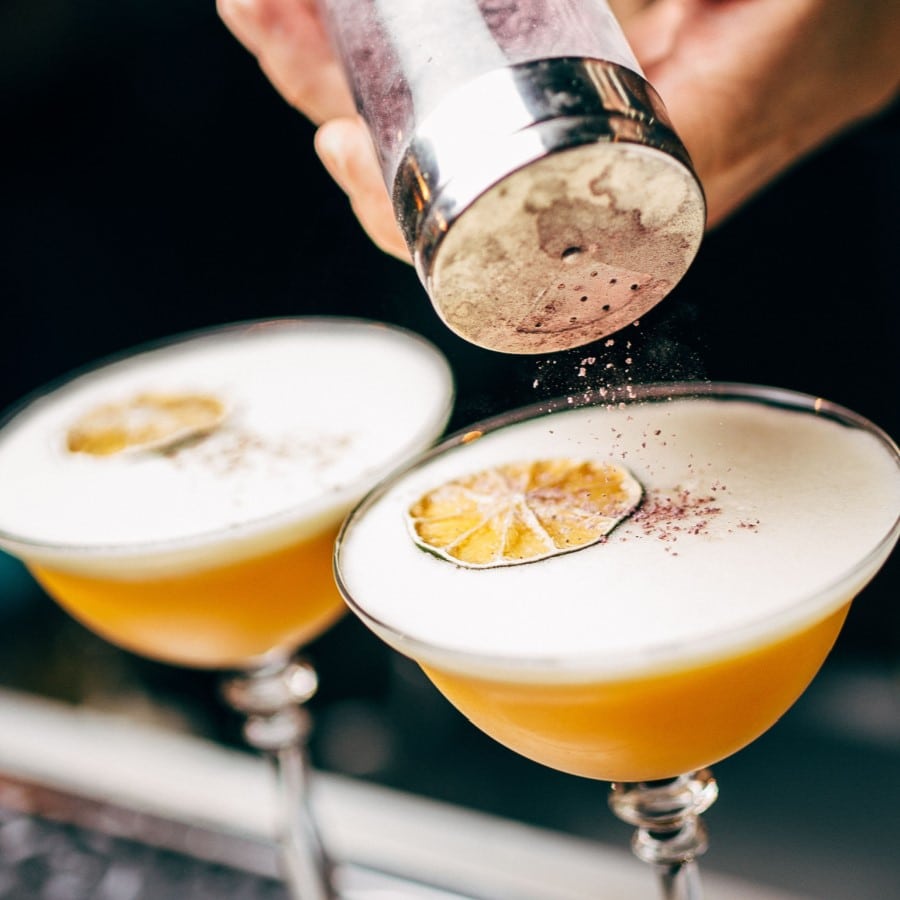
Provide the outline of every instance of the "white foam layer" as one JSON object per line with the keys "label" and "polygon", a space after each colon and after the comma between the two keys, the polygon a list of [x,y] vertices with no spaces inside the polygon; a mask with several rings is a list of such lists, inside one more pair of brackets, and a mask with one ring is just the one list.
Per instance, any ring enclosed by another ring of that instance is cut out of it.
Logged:
{"label": "white foam layer", "polygon": [[[651,666],[689,645],[700,656],[746,626],[746,640],[772,626],[784,630],[817,619],[849,598],[872,575],[888,549],[900,508],[900,476],[896,455],[873,435],[820,417],[743,401],[682,400],[613,409],[596,408],[562,412],[501,429],[435,458],[394,485],[346,528],[339,557],[340,575],[350,596],[385,638],[402,651],[454,667],[490,669],[489,661],[454,656],[467,652],[528,665],[536,661],[560,673],[616,671]],[[452,478],[498,463],[555,456],[608,459],[626,464],[646,488],[644,510],[618,527],[605,543],[536,563],[486,570],[464,569],[417,548],[408,534],[404,511],[424,492]],[[663,497],[674,497],[677,514],[651,513]],[[882,541],[881,556],[859,565]]]}
{"label": "white foam layer", "polygon": [[[453,384],[445,361],[433,347],[403,331],[369,323],[335,319],[290,319],[232,327],[131,357],[81,376],[26,408],[11,421],[0,436],[0,530],[8,538],[42,547],[10,546],[16,552],[90,569],[124,558],[170,555],[173,560],[235,552],[235,539],[246,549],[336,524],[349,506],[384,473],[433,441],[447,421]],[[99,457],[66,449],[66,431],[84,414],[102,404],[124,402],[139,393],[212,393],[231,410],[225,422],[209,436],[174,453],[128,452]]]}

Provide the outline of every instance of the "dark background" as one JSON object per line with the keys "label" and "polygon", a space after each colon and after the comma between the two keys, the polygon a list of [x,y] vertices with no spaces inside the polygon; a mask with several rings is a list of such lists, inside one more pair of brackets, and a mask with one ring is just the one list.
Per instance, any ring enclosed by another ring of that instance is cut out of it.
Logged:
{"label": "dark background", "polygon": [[[212,0],[83,0],[0,0],[0,406],[95,358],[183,330],[249,318],[304,314],[360,315],[401,324],[428,336],[448,354],[458,379],[458,402],[452,428],[507,408],[584,387],[577,375],[579,359],[590,354],[637,381],[690,377],[772,384],[817,394],[850,406],[899,435],[897,283],[900,111],[896,108],[852,131],[801,164],[707,238],[692,270],[672,295],[621,338],[632,341],[627,374],[622,342],[543,358],[503,356],[468,346],[437,321],[412,269],[380,253],[361,233],[342,194],[323,173],[311,147],[312,128],[277,96],[252,59],[217,21]],[[826,897],[888,897],[900,881],[890,828],[900,807],[900,561],[896,555],[855,606],[838,646],[817,683],[780,725],[749,749],[717,767],[724,797],[708,815],[715,839],[708,865]],[[625,845],[628,832],[605,810],[605,787],[546,772],[482,738],[439,698],[414,667],[389,653],[349,618],[309,649],[322,674],[313,751],[318,766]],[[236,745],[237,725],[217,704],[214,678],[144,662],[100,643],[58,612],[14,562],[0,557],[0,683],[163,721]]]}

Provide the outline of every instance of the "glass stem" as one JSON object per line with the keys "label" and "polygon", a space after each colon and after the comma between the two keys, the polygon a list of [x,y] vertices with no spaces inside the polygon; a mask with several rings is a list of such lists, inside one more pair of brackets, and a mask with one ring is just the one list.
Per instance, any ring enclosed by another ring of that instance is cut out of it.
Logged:
{"label": "glass stem", "polygon": [[718,794],[717,784],[710,770],[704,769],[691,774],[662,781],[612,784],[609,805],[619,818],[637,828],[632,840],[632,850],[638,858],[654,866],[658,873],[663,900],[702,900],[702,891],[696,859],[706,851],[708,845],[707,832],[700,815],[712,805]]}
{"label": "glass stem", "polygon": [[332,866],[325,852],[316,827],[309,800],[309,769],[307,743],[311,721],[309,712],[302,705],[313,696],[317,688],[317,674],[307,661],[278,657],[250,671],[230,677],[223,683],[223,694],[230,705],[246,715],[243,731],[247,743],[264,754],[273,766],[276,778],[277,832],[283,878],[293,900],[336,900],[337,894],[332,885]]}

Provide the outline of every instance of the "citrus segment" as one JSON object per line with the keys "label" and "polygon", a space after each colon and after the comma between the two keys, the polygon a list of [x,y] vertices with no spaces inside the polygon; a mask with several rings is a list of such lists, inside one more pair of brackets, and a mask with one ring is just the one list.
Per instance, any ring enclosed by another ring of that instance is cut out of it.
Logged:
{"label": "citrus segment", "polygon": [[642,487],[626,468],[607,462],[560,458],[504,464],[449,481],[424,494],[407,511],[408,522],[413,539],[420,547],[443,558],[469,568],[491,568],[535,561],[596,544],[637,507],[642,497]]}
{"label": "citrus segment", "polygon": [[101,456],[111,455],[127,449],[162,449],[211,431],[223,421],[226,413],[225,405],[214,396],[199,394],[169,394],[141,393],[124,402],[105,404],[94,408],[81,417],[67,432],[67,447],[69,451]]}

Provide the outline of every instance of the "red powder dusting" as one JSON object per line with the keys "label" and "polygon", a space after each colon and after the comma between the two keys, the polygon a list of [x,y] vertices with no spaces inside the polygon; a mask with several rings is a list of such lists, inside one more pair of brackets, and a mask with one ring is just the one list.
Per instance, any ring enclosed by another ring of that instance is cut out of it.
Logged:
{"label": "red powder dusting", "polygon": [[644,535],[668,542],[675,542],[680,535],[701,535],[707,533],[711,520],[723,512],[715,503],[715,497],[704,495],[695,495],[686,489],[679,489],[672,493],[650,493],[633,515],[632,520],[638,523]]}

